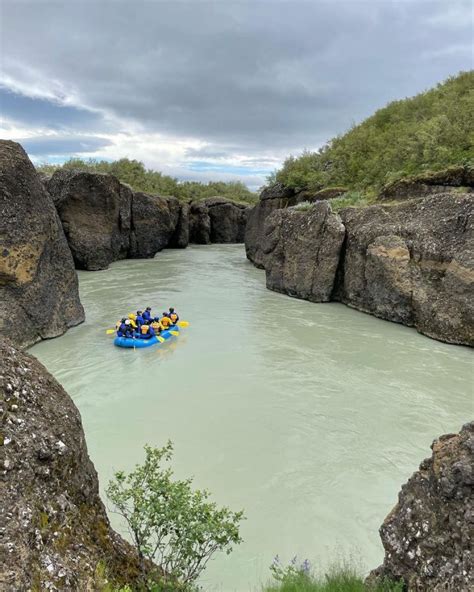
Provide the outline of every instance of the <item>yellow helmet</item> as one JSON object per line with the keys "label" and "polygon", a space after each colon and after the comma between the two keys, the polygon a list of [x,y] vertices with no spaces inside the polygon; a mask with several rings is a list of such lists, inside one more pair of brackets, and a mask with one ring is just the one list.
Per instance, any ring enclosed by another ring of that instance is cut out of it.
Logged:
{"label": "yellow helmet", "polygon": [[134,313],[130,313],[128,316],[128,318],[134,320],[136,319],[136,315]]}

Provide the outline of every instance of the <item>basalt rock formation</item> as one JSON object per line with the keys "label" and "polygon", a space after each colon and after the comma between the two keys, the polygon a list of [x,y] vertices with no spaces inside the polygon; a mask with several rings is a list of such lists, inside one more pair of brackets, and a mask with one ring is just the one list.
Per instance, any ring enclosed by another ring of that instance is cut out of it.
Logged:
{"label": "basalt rock formation", "polygon": [[295,205],[298,201],[293,190],[286,187],[279,182],[262,190],[259,202],[249,211],[245,233],[245,245],[247,258],[257,267],[262,268],[264,267],[263,261],[264,257],[263,251],[264,231],[265,220],[273,211]]}
{"label": "basalt rock formation", "polygon": [[394,200],[398,201],[420,197],[425,197],[436,194],[459,190],[466,192],[470,192],[474,190],[474,168],[466,166],[453,166],[446,169],[435,172],[429,172],[404,178],[385,185],[379,194],[378,199],[381,201],[389,201]]}
{"label": "basalt rock formation", "polygon": [[451,343],[474,345],[474,196],[470,194],[441,194],[430,198],[415,200],[393,206],[373,206],[359,209],[349,208],[340,213],[346,232],[345,245],[336,297],[348,305],[381,318],[413,326],[420,332],[431,337]]}
{"label": "basalt rock formation", "polygon": [[321,200],[308,211],[300,211],[295,208],[274,211],[266,220],[263,247],[263,261],[266,271],[266,285],[270,289],[316,302],[329,301],[333,291],[340,254],[345,234],[344,227],[339,216],[333,213],[328,203]]}
{"label": "basalt rock formation", "polygon": [[133,195],[132,204],[132,227],[130,243],[129,258],[151,258],[158,252],[168,246],[177,226],[180,214],[180,204],[176,198],[167,198],[138,192]]}
{"label": "basalt rock formation", "polygon": [[3,420],[0,437],[2,484],[0,500],[0,521],[2,525],[0,572],[0,589],[6,592],[16,592],[22,590],[102,590],[105,585],[103,573],[105,567],[109,579],[118,584],[135,583],[139,574],[139,562],[133,548],[111,529],[104,506],[99,497],[97,474],[88,456],[80,415],[72,400],[59,384],[35,358],[16,349],[9,340],[0,340],[0,390]]}
{"label": "basalt rock formation", "polygon": [[84,312],[79,299],[77,278],[72,257],[59,219],[51,198],[44,188],[32,164],[21,146],[12,141],[0,141],[0,198],[1,202],[0,235],[0,335],[9,336],[18,346],[25,347],[41,339],[58,336],[84,320]]}
{"label": "basalt rock formation", "polygon": [[474,523],[474,422],[464,425],[459,434],[443,435],[432,443],[432,456],[422,462],[419,468],[402,488],[399,494],[397,504],[387,517],[379,530],[385,551],[384,563],[368,577],[370,582],[386,577],[395,580],[403,580],[409,592],[427,591],[434,592],[471,592],[474,588],[474,554],[472,546],[472,531]]}
{"label": "basalt rock formation", "polygon": [[54,173],[47,183],[47,187],[53,199],[62,223],[77,269],[98,270],[107,268],[110,262],[127,257],[130,245],[132,191],[111,175],[63,169]]}
{"label": "basalt rock formation", "polygon": [[189,216],[190,242],[197,244],[226,243],[240,243],[244,241],[244,237],[248,214],[250,207],[230,201],[225,198],[215,197],[191,203]]}
{"label": "basalt rock formation", "polygon": [[385,319],[413,326],[422,333],[439,340],[457,344],[474,345],[474,234],[473,221],[474,195],[470,193],[444,193],[394,204],[379,204],[364,208],[349,208],[342,210],[338,216],[331,213],[329,200],[321,201],[308,208],[288,207],[295,198],[279,187],[276,197],[263,194],[260,203],[250,212],[246,235],[247,256],[255,265],[266,269],[267,286],[271,289],[314,301],[338,300],[352,307]]}

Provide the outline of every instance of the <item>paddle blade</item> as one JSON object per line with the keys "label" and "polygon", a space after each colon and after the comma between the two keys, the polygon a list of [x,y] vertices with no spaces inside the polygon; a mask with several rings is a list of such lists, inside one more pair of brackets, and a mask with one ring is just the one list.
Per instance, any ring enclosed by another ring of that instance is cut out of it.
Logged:
{"label": "paddle blade", "polygon": [[174,331],[172,330],[168,332],[170,333],[170,334],[174,336],[178,336],[179,334],[179,332],[178,331]]}
{"label": "paddle blade", "polygon": [[107,335],[115,334],[116,332],[116,330],[112,329],[107,329],[106,332]]}
{"label": "paddle blade", "polygon": [[188,327],[190,323],[187,321],[180,321],[176,324],[178,324],[178,326],[183,327],[183,328]]}
{"label": "paddle blade", "polygon": [[159,336],[157,336],[158,341],[161,343],[163,343],[165,340],[163,337]]}

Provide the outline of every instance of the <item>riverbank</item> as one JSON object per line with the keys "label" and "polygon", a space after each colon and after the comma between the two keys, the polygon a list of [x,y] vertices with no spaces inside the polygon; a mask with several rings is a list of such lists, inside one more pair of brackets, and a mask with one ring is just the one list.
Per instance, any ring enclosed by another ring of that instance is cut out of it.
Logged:
{"label": "riverbank", "polygon": [[[336,303],[314,304],[265,290],[264,273],[246,261],[242,246],[193,246],[184,251],[166,250],[151,260],[115,262],[106,272],[79,272],[80,295],[86,311],[86,322],[57,340],[41,342],[31,350],[63,384],[81,411],[90,453],[103,488],[114,469],[128,468],[141,459],[143,443],[162,445],[169,436],[176,446],[176,469],[179,476],[194,475],[197,486],[210,488],[220,503],[247,510],[242,532],[245,543],[229,557],[218,558],[211,565],[204,581],[207,590],[252,590],[268,577],[268,566],[276,553],[288,561],[295,554],[331,563],[335,551],[356,550],[368,570],[379,564],[383,555],[377,530],[396,500],[400,487],[428,454],[430,442],[444,432],[458,431],[472,411],[466,395],[470,387],[470,349],[435,342],[407,328],[368,316]],[[113,319],[134,304],[170,303],[192,324],[172,347],[133,353],[113,348],[104,331]],[[140,280],[145,274],[148,280],[144,286]]]}

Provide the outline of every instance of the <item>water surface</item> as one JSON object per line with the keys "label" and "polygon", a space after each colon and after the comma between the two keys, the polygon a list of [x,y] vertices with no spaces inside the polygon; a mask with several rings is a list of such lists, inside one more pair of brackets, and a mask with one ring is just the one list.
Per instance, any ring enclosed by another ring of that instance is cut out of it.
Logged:
{"label": "water surface", "polygon": [[[81,297],[87,316],[86,322],[60,338],[36,345],[32,351],[70,392],[82,415],[90,454],[104,488],[115,469],[128,469],[143,459],[143,444],[162,445],[170,438],[175,446],[175,472],[181,477],[194,475],[196,486],[210,488],[218,502],[247,511],[242,533],[245,541],[232,555],[213,560],[202,582],[206,590],[249,592],[258,590],[275,553],[288,560],[295,554],[323,565],[337,553],[355,552],[368,569],[377,566],[383,555],[377,528],[395,503],[400,486],[430,452],[429,444],[439,434],[457,430],[473,415],[471,350],[439,343],[402,326],[383,321],[337,304],[312,304],[265,290],[265,274],[246,261],[243,246],[213,246],[164,251],[151,260],[117,262],[104,272],[79,272]],[[175,342],[137,351],[115,348],[105,330],[126,313],[149,305],[160,312],[173,305],[192,325]]]}

